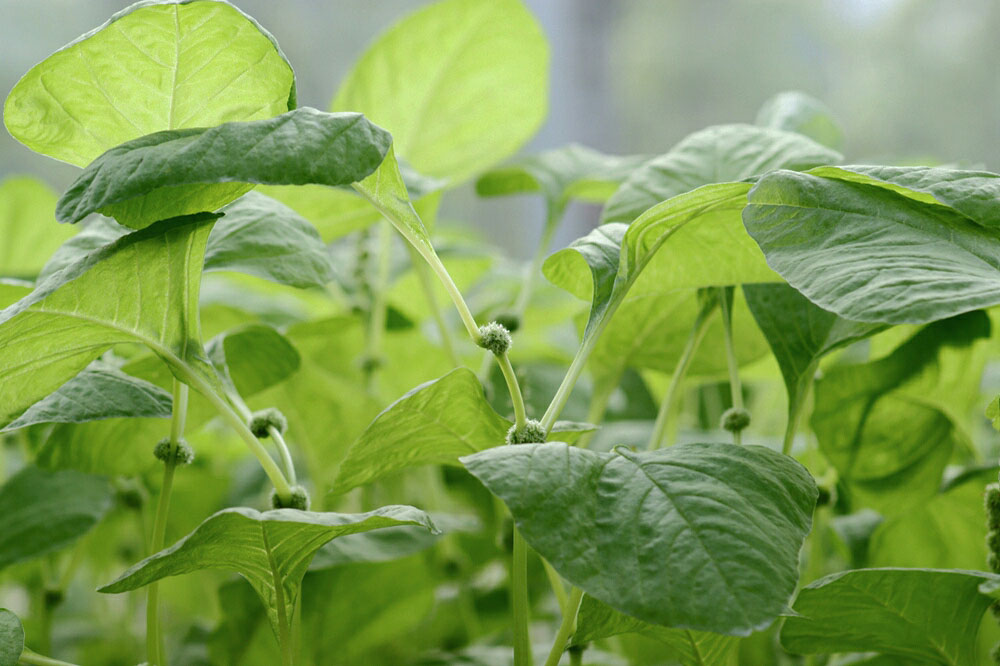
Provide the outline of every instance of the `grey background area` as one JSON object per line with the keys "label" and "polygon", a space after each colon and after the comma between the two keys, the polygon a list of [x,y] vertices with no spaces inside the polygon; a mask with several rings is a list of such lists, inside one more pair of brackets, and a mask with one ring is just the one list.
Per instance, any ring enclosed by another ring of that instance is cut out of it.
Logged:
{"label": "grey background area", "polygon": [[[576,141],[609,153],[663,153],[685,135],[710,124],[752,121],[760,104],[777,91],[799,89],[824,101],[837,114],[845,133],[844,151],[850,162],[954,163],[1000,171],[1000,2],[994,0],[562,0],[526,0],[552,43],[550,116],[525,151],[534,152]],[[398,17],[426,3],[417,0],[235,0],[274,34],[299,74],[299,104],[326,108],[345,72],[369,42]],[[23,72],[56,49],[99,24],[129,3],[113,0],[0,0],[0,88],[5,96]],[[448,196],[444,210],[446,217],[478,224],[485,236],[516,257],[529,256],[541,222],[541,206],[529,198],[483,201],[466,185]],[[2,131],[0,138],[0,177],[26,172],[39,175],[59,190],[71,182],[78,170],[32,153]],[[573,206],[557,242],[563,244],[587,231],[598,219],[594,206]]]}

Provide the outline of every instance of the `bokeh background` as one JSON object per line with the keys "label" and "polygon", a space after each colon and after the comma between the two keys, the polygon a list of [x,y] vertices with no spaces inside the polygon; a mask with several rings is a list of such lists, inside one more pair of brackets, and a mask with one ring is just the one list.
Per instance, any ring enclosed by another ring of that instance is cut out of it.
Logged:
{"label": "bokeh background", "polygon": [[[552,43],[550,116],[526,151],[534,152],[576,141],[609,153],[662,153],[690,132],[718,122],[752,122],[760,105],[775,92],[797,88],[825,102],[839,119],[844,133],[843,151],[849,162],[944,163],[1000,171],[1000,2],[994,0],[570,0],[526,0]],[[237,0],[237,4],[273,32],[298,73],[300,104],[326,109],[342,77],[369,41],[399,17],[424,4],[419,0]],[[119,0],[0,0],[0,89],[4,96],[31,66],[130,3]],[[468,185],[445,198],[444,217],[476,222],[486,236],[517,258],[530,256],[543,214],[535,196],[519,202],[480,200]],[[0,178],[23,172],[35,174],[61,190],[75,177],[77,169],[32,153],[4,133],[0,134]],[[556,241],[561,245],[584,233],[598,220],[594,207],[574,205]]]}

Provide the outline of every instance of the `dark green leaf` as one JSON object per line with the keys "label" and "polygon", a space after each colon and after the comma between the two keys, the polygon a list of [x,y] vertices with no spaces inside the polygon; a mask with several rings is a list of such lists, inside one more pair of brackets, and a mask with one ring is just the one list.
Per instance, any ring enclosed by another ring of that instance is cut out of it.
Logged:
{"label": "dark green leaf", "polygon": [[436,464],[457,465],[460,456],[503,444],[509,423],[497,414],[485,399],[482,388],[474,373],[466,368],[457,368],[443,377],[415,388],[388,407],[376,418],[353,444],[342,462],[334,488],[335,492],[342,493],[393,472],[417,465]]}
{"label": "dark green leaf", "polygon": [[977,590],[984,581],[1000,580],[992,574],[972,571],[886,568],[849,571],[831,575],[813,583],[801,590],[793,606],[798,616],[787,618],[781,632],[781,644],[795,654],[808,654],[859,651],[876,651],[905,658],[952,666],[965,666],[977,663],[975,638],[982,617],[991,601]]}
{"label": "dark green leaf", "polygon": [[778,94],[767,100],[758,112],[755,123],[760,126],[793,132],[807,136],[823,145],[836,149],[840,148],[843,138],[843,133],[831,110],[824,104],[818,100],[798,91],[787,91]]}
{"label": "dark green leaf", "polygon": [[246,122],[231,122],[213,127],[162,131],[143,136],[112,148],[93,161],[62,196],[55,212],[61,222],[78,222],[95,211],[114,217],[125,226],[141,228],[161,219],[194,212],[215,210],[248,191],[255,184],[318,184],[338,186],[362,180],[379,166],[391,144],[391,136],[356,113],[329,114],[305,107],[272,118]]}
{"label": "dark green leaf", "polygon": [[742,636],[769,625],[784,609],[798,578],[798,552],[809,529],[817,492],[810,475],[796,461],[761,447],[718,444],[683,444],[663,450],[636,453],[620,447],[611,453],[598,453],[558,443],[498,447],[461,459],[466,468],[506,503],[526,541],[571,583],[614,608],[649,623]]}
{"label": "dark green leaf", "polygon": [[94,527],[103,517],[111,505],[111,489],[106,479],[68,470],[50,472],[31,466],[23,469],[8,480],[0,489],[0,568],[66,547]]}
{"label": "dark green leaf", "polygon": [[213,126],[225,122],[267,118],[295,108],[295,80],[293,71],[271,35],[230,3],[197,1],[160,3],[143,0],[115,14],[109,21],[52,54],[29,71],[12,90],[4,105],[4,122],[12,135],[33,150],[82,167],[107,150],[131,139],[162,130]]}
{"label": "dark green leaf", "polygon": [[14,613],[6,609],[0,609],[0,666],[17,666],[24,648],[24,632],[20,620]]}

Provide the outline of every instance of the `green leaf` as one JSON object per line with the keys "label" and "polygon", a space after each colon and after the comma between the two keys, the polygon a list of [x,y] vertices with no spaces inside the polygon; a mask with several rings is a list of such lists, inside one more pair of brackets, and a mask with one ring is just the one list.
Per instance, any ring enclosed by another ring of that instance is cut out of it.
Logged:
{"label": "green leaf", "polygon": [[390,146],[384,160],[372,174],[354,185],[354,189],[364,197],[391,222],[404,237],[419,250],[426,252],[434,252],[428,232],[412,204],[396,158],[394,146]]}
{"label": "green leaf", "polygon": [[75,229],[55,226],[55,212],[56,194],[46,183],[31,177],[9,177],[0,182],[0,236],[5,240],[0,246],[0,275],[23,278],[34,278],[51,255],[62,242],[74,235]]}
{"label": "green leaf", "polygon": [[28,295],[33,290],[33,284],[25,281],[6,278],[0,278],[0,309],[5,308]]}
{"label": "green leaf", "polygon": [[762,249],[770,265],[808,299],[823,308],[850,320],[891,323],[924,323],[1000,303],[1000,235],[945,206],[921,202],[880,187],[780,170],[763,177],[748,195],[750,204],[742,212],[746,228]]}
{"label": "green leaf", "polygon": [[863,651],[875,651],[906,658],[951,666],[963,666],[980,663],[976,657],[976,634],[982,617],[991,601],[977,590],[984,581],[1000,580],[994,575],[975,571],[885,568],[856,570],[833,574],[811,584],[800,591],[792,609],[799,615],[787,618],[781,632],[781,643],[788,651],[799,654]]}
{"label": "green leaf", "polygon": [[[51,254],[38,276],[39,284],[58,271],[78,261],[83,257],[95,250],[109,245],[123,236],[128,234],[131,230],[118,224],[112,219],[101,216],[95,216],[81,223],[79,232],[61,245]],[[54,228],[67,228],[67,225],[58,225]]]}
{"label": "green leaf", "polygon": [[90,163],[57,203],[56,216],[60,221],[74,223],[97,211],[115,218],[126,227],[141,228],[164,218],[204,211],[213,211],[241,196],[255,184],[302,184],[345,185],[364,179],[382,163],[393,138],[357,113],[330,114],[304,107],[269,119],[245,122],[231,122],[213,127],[163,131],[143,136],[112,148]]}
{"label": "green leaf", "polygon": [[322,513],[284,509],[261,512],[246,508],[230,508],[217,512],[203,522],[191,533],[172,546],[151,556],[131,567],[114,581],[97,590],[106,593],[118,593],[137,589],[162,578],[205,569],[223,569],[238,572],[251,583],[267,609],[273,626],[282,620],[290,621],[303,576],[314,553],[327,542],[340,536],[398,525],[421,525],[433,532],[435,528],[429,517],[411,506],[388,506],[363,514]]}
{"label": "green leaf", "polygon": [[625,633],[638,633],[668,645],[675,653],[674,657],[684,666],[728,666],[739,641],[736,637],[684,629],[674,629],[648,623],[620,613],[609,606],[588,595],[584,595],[577,617],[577,628],[570,640],[571,644],[578,645]]}
{"label": "green leaf", "polygon": [[112,418],[135,417],[170,418],[172,411],[172,399],[170,393],[150,383],[126,374],[115,367],[98,361],[93,363],[50,395],[33,405],[19,417],[0,430],[4,432],[41,423],[79,423]]}
{"label": "green leaf", "polygon": [[821,144],[837,150],[843,142],[843,132],[831,110],[820,101],[799,91],[787,91],[779,93],[767,100],[758,112],[755,124],[764,127],[798,133],[807,136]]}
{"label": "green leaf", "polygon": [[548,47],[539,25],[519,0],[447,0],[426,6],[396,24],[373,43],[349,73],[333,101],[331,109],[362,112],[393,134],[396,152],[422,174],[459,182],[511,155],[533,135],[547,113]]}
{"label": "green leaf", "polygon": [[797,170],[839,162],[841,155],[800,134],[750,125],[734,124],[714,126],[691,134],[665,154],[650,161],[632,172],[608,201],[602,216],[602,223],[615,222],[630,223],[654,205],[707,184],[742,181],[778,168]]}
{"label": "green leaf", "polygon": [[457,464],[460,456],[503,444],[509,423],[495,412],[484,397],[482,387],[473,372],[466,368],[457,368],[441,378],[418,386],[385,409],[366,429],[351,447],[341,464],[334,488],[335,492],[342,493],[393,472],[419,465],[434,464]]}
{"label": "green leaf", "polygon": [[206,345],[206,353],[224,381],[228,382],[241,396],[251,396],[283,381],[299,369],[301,362],[300,355],[288,339],[269,326],[253,324],[217,336]]}
{"label": "green leaf", "polygon": [[20,621],[16,614],[6,609],[0,609],[0,666],[17,666],[24,648],[24,632]]}
{"label": "green leaf", "polygon": [[684,444],[657,451],[633,452],[621,447],[610,453],[598,453],[558,443],[498,447],[460,459],[468,470],[506,503],[526,541],[568,581],[617,610],[652,624],[743,636],[769,625],[784,609],[798,578],[798,552],[810,527],[817,492],[811,477],[797,462],[763,447],[716,444]]}
{"label": "green leaf", "polygon": [[91,253],[46,280],[27,297],[0,312],[0,423],[7,423],[67,381],[115,343],[142,343],[175,367],[184,363],[196,368],[200,345],[196,315],[204,244],[216,215],[205,214],[165,221],[122,238],[112,244]]}
{"label": "green leaf", "polygon": [[106,479],[68,470],[49,472],[29,465],[21,470],[0,487],[0,568],[64,548],[85,534],[99,522],[111,506],[112,492]]}
{"label": "green leaf", "polygon": [[565,207],[572,198],[594,203],[601,203],[611,196],[619,184],[635,169],[648,160],[648,156],[619,156],[607,155],[578,144],[571,144],[567,146],[516,160],[512,163],[494,169],[481,176],[476,183],[476,193],[483,197],[500,196],[530,192],[541,192],[552,210],[558,211]]}
{"label": "green leaf", "polygon": [[280,202],[255,192],[250,192],[221,210],[225,215],[215,226],[209,238],[205,260],[205,271],[229,270],[238,271],[294,287],[322,287],[333,279],[333,269],[327,249],[316,230],[308,221]]}
{"label": "green leaf", "polygon": [[161,130],[213,126],[225,122],[270,118],[295,107],[295,76],[273,37],[247,15],[226,2],[152,2],[145,0],[118,12],[105,24],[73,41],[32,68],[14,87],[4,105],[4,121],[10,134],[34,151],[83,167],[102,153],[118,144]]}

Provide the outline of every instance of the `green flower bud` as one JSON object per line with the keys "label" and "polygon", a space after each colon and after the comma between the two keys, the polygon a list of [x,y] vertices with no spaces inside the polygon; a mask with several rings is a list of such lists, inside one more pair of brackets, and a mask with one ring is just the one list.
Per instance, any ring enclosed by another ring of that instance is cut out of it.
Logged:
{"label": "green flower bud", "polygon": [[505,354],[510,348],[512,344],[510,333],[506,327],[495,321],[494,321],[479,327],[479,339],[477,343],[479,346],[490,351],[495,355],[499,356]]}
{"label": "green flower bud", "polygon": [[194,452],[192,447],[183,439],[177,440],[176,447],[170,438],[165,438],[155,445],[154,452],[155,457],[165,463],[170,462],[176,465],[186,465],[191,463],[194,459]]}
{"label": "green flower bud", "polygon": [[254,435],[259,439],[269,437],[268,428],[273,426],[280,434],[284,434],[287,428],[287,420],[281,412],[275,408],[268,408],[253,413],[249,424],[249,428]]}
{"label": "green flower bud", "polygon": [[278,494],[276,490],[271,493],[271,504],[274,509],[291,508],[305,511],[309,510],[310,504],[310,498],[305,488],[300,485],[291,486],[291,494],[287,501],[283,501]]}
{"label": "green flower bud", "polygon": [[735,433],[743,430],[750,424],[751,420],[750,414],[746,409],[733,407],[724,412],[720,420],[720,426],[727,431]]}
{"label": "green flower bud", "polygon": [[545,430],[539,420],[528,419],[523,429],[519,431],[516,430],[516,425],[511,427],[507,432],[506,439],[506,444],[544,443],[546,438]]}

